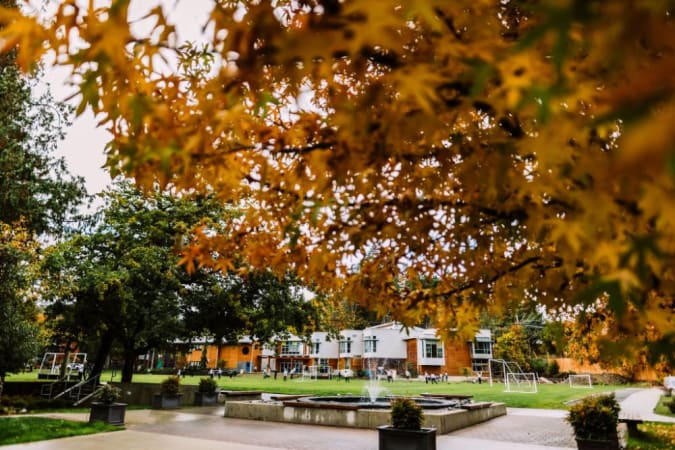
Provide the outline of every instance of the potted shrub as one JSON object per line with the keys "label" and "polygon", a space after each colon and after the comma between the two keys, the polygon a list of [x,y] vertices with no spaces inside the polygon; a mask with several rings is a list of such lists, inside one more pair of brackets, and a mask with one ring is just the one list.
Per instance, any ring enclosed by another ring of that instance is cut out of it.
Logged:
{"label": "potted shrub", "polygon": [[158,409],[162,409],[179,408],[182,394],[180,392],[180,379],[176,376],[171,376],[160,383],[160,393],[155,393],[153,396],[152,407]]}
{"label": "potted shrub", "polygon": [[613,394],[587,397],[571,407],[567,419],[574,430],[578,450],[618,450],[619,446],[617,429],[619,412],[620,408]]}
{"label": "potted shrub", "polygon": [[213,406],[217,404],[217,382],[213,378],[208,377],[204,378],[201,378],[199,383],[198,390],[195,394],[195,398],[194,403],[197,406]]}
{"label": "potted shrub", "polygon": [[422,428],[423,417],[424,419],[422,408],[413,399],[402,397],[394,399],[391,403],[391,416],[392,420],[391,425],[386,425],[378,427],[379,442],[379,450],[436,450],[436,428]]}
{"label": "potted shrub", "polygon": [[102,387],[97,401],[91,403],[90,408],[90,413],[89,422],[101,421],[113,425],[124,425],[125,412],[127,404],[118,402],[121,396],[121,390],[109,384],[107,384]]}

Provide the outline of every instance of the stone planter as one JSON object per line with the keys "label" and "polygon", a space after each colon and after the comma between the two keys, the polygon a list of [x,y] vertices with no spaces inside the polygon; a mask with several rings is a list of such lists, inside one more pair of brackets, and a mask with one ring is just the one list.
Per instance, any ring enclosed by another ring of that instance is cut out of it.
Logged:
{"label": "stone planter", "polygon": [[181,400],[182,394],[178,394],[173,396],[169,396],[159,393],[153,394],[152,405],[152,409],[173,409],[181,407]]}
{"label": "stone planter", "polygon": [[194,397],[194,406],[216,406],[218,397],[217,393],[213,393],[195,392]]}
{"label": "stone planter", "polygon": [[125,414],[127,403],[114,403],[110,404],[98,402],[91,402],[89,422],[91,423],[98,421],[114,425],[124,425]]}
{"label": "stone planter", "polygon": [[577,446],[578,450],[620,450],[618,438],[607,440],[596,440],[576,438]]}
{"label": "stone planter", "polygon": [[393,428],[390,424],[378,427],[379,443],[379,450],[436,450],[436,428],[423,428],[420,430],[406,430]]}

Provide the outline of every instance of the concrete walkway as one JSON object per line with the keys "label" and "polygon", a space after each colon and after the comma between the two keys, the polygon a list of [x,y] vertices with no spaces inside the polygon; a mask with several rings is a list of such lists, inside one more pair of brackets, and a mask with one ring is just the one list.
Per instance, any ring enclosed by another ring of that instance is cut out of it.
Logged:
{"label": "concrete walkway", "polygon": [[644,421],[648,421],[670,423],[675,423],[675,418],[671,417],[654,414],[653,410],[664,390],[657,388],[651,389],[642,389],[631,394],[620,402],[621,410],[620,417],[639,418]]}
{"label": "concrete walkway", "polygon": [[[4,450],[213,450],[217,449],[236,450],[374,450],[378,447],[376,430],[369,430],[255,421],[223,418],[223,406],[211,408],[186,408],[176,411],[150,410],[131,410],[127,412],[126,423],[127,430],[122,431],[1,447]],[[558,450],[576,448],[570,427],[564,420],[566,411],[513,408],[508,408],[508,415],[452,433],[438,436],[437,443],[438,450],[462,450],[468,448],[491,450]],[[651,412],[662,391],[647,389],[633,392],[620,403],[627,412],[643,414],[648,421],[653,416],[661,421],[675,422],[672,418],[655,415]],[[88,414],[55,414],[42,415],[84,421],[88,420]]]}

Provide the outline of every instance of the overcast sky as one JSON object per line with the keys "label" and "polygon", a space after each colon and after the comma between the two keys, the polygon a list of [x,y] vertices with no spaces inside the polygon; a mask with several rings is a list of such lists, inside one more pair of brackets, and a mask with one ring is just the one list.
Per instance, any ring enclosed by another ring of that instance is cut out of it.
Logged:
{"label": "overcast sky", "polygon": [[[102,168],[105,162],[104,147],[110,136],[106,131],[96,126],[96,121],[90,111],[86,111],[82,116],[75,118],[73,125],[67,129],[66,139],[59,144],[57,151],[57,156],[64,156],[68,163],[71,173],[85,177],[87,189],[90,194],[101,192],[111,181],[107,171]],[[170,20],[176,22],[179,41],[191,40],[195,41],[200,39],[200,32],[212,4],[211,0],[136,0],[131,2],[131,8],[130,15],[132,19],[140,17],[158,3],[163,3],[166,11],[172,11]],[[67,85],[67,71],[63,69],[45,68],[45,82],[49,83],[51,92],[57,100],[64,100],[73,93],[73,88]],[[52,5],[60,3],[57,1],[50,1]]]}

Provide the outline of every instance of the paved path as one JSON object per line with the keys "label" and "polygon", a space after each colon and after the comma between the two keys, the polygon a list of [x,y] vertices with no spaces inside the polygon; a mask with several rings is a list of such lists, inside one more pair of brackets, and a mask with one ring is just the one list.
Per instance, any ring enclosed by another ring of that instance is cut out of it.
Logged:
{"label": "paved path", "polygon": [[[129,410],[126,417],[127,429],[123,431],[2,447],[2,450],[215,450],[377,450],[377,431],[371,430],[302,425],[223,418],[223,406],[211,408],[184,408],[178,411],[146,410]],[[559,450],[576,448],[571,429],[564,419],[566,411],[509,408],[507,415],[481,424],[438,437],[437,450],[463,450],[469,448],[492,450]],[[642,414],[649,420],[675,422],[672,418],[655,415],[651,412],[661,391],[648,389],[631,392],[621,403],[623,411]],[[44,414],[44,416],[59,417],[85,421],[89,414]]]}
{"label": "paved path", "polygon": [[643,389],[636,392],[632,393],[620,402],[621,410],[620,417],[635,417],[647,421],[675,423],[675,418],[667,416],[658,415],[653,413],[654,406],[658,403],[660,396],[663,395],[663,390],[656,388],[651,389]]}

